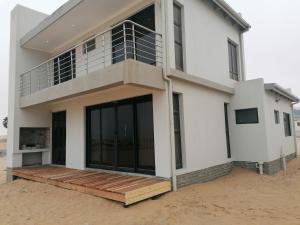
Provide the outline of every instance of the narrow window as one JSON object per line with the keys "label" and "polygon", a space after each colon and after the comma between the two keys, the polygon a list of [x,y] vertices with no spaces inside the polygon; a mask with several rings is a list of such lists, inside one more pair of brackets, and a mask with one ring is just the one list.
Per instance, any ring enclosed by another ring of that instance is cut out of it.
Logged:
{"label": "narrow window", "polygon": [[175,50],[175,61],[176,69],[183,71],[184,70],[183,59],[183,47],[182,28],[182,8],[178,4],[174,3],[173,9],[174,13],[174,32]]}
{"label": "narrow window", "polygon": [[259,122],[258,115],[258,109],[256,108],[252,108],[250,109],[245,109],[237,110],[235,111],[236,117],[236,124],[254,124]]}
{"label": "narrow window", "polygon": [[175,94],[174,92],[173,97],[173,105],[174,123],[174,127],[175,145],[175,149],[176,165],[176,169],[180,169],[183,168],[182,157],[182,149],[181,134],[180,115],[180,109],[179,94]]}
{"label": "narrow window", "polygon": [[287,137],[292,135],[291,129],[290,118],[290,114],[286,113],[283,113],[284,123],[285,136]]}
{"label": "narrow window", "polygon": [[279,124],[280,122],[280,120],[279,111],[275,110],[274,111],[275,124]]}
{"label": "narrow window", "polygon": [[297,122],[297,126],[300,127],[300,122]]}
{"label": "narrow window", "polygon": [[83,48],[83,54],[85,54],[95,49],[96,49],[96,40],[94,39],[92,39],[84,43]]}
{"label": "narrow window", "polygon": [[231,151],[230,140],[229,129],[228,114],[228,103],[225,103],[224,106],[225,122],[225,126],[226,138],[227,150],[227,154],[228,158],[231,158]]}
{"label": "narrow window", "polygon": [[228,42],[229,60],[229,66],[230,78],[234,80],[239,81],[239,77],[238,60],[238,45],[233,42],[234,41],[229,40]]}

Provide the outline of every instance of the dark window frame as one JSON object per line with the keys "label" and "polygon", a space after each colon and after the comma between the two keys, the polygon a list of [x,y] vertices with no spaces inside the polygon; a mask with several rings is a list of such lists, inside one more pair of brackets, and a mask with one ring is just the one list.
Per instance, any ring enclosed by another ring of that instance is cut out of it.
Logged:
{"label": "dark window frame", "polygon": [[[184,71],[185,67],[184,62],[184,49],[183,26],[183,6],[178,3],[174,1],[173,4],[173,8],[174,32],[174,42],[175,62],[175,66],[177,70]],[[175,10],[177,10],[179,11],[178,16],[179,14],[180,18],[175,18],[176,15]],[[180,53],[180,55],[177,54],[179,53],[175,50],[178,49]],[[178,38],[176,35],[177,33],[179,36]]]}
{"label": "dark window frame", "polygon": [[[241,109],[235,110],[236,124],[240,125],[245,124],[258,124],[259,122],[258,108],[248,108],[246,109]],[[239,117],[238,113],[240,112],[244,112],[249,111],[251,110],[255,110],[256,112],[255,111],[256,120],[254,121],[244,122],[240,122],[238,118]]]}
{"label": "dark window frame", "polygon": [[236,81],[239,81],[240,79],[239,59],[239,51],[238,49],[239,45],[233,41],[229,39],[228,40],[228,48],[229,64],[229,68],[230,78]]}
{"label": "dark window frame", "polygon": [[[177,93],[173,93],[173,109],[174,129],[174,133],[175,149],[176,167],[177,171],[179,169],[183,169],[183,148],[182,143],[183,143],[182,139],[182,135],[181,128],[182,130],[181,117],[180,96],[181,95]],[[176,137],[180,138],[177,141]]]}
{"label": "dark window frame", "polygon": [[225,124],[226,140],[227,152],[227,156],[229,159],[232,158],[231,149],[230,141],[229,124],[228,111],[228,107],[229,103],[224,103],[224,108]]}
{"label": "dark window frame", "polygon": [[285,136],[285,137],[289,137],[292,136],[291,118],[290,114],[288,113],[283,113],[284,128]]}
{"label": "dark window frame", "polygon": [[274,114],[275,124],[280,124],[280,114],[278,110],[274,110]]}

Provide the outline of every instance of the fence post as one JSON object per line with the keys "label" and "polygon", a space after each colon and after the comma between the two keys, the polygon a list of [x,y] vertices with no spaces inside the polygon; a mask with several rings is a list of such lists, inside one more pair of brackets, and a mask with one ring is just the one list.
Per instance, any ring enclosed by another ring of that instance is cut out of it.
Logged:
{"label": "fence post", "polygon": [[126,25],[124,22],[123,26],[123,30],[124,40],[124,57],[126,61],[127,58],[127,50],[126,35]]}

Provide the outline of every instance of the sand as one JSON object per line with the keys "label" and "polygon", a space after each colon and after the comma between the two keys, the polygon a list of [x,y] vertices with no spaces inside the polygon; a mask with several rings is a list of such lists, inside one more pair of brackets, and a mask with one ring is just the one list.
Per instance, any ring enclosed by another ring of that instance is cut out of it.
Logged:
{"label": "sand", "polygon": [[[119,203],[43,184],[22,180],[0,185],[0,225],[25,225],[29,224],[40,225],[118,225],[169,225],[197,225],[201,224],[210,225],[278,225],[300,225],[300,159],[290,162],[287,174],[281,172],[274,176],[260,176],[251,171],[235,168],[230,175],[209,183],[193,185],[165,195],[157,200],[148,200],[126,209]],[[4,163],[3,157],[0,164]]]}

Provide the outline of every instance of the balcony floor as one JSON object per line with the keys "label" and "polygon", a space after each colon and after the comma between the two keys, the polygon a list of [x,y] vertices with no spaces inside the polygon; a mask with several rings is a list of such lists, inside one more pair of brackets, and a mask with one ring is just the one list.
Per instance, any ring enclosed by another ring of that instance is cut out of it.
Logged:
{"label": "balcony floor", "polygon": [[157,178],[150,178],[139,176],[133,176],[114,173],[80,170],[70,169],[59,167],[50,166],[48,167],[40,167],[16,169],[13,171],[13,175],[17,177],[29,180],[48,184],[67,189],[76,191],[124,203],[124,207],[165,193],[171,191],[171,182]]}

